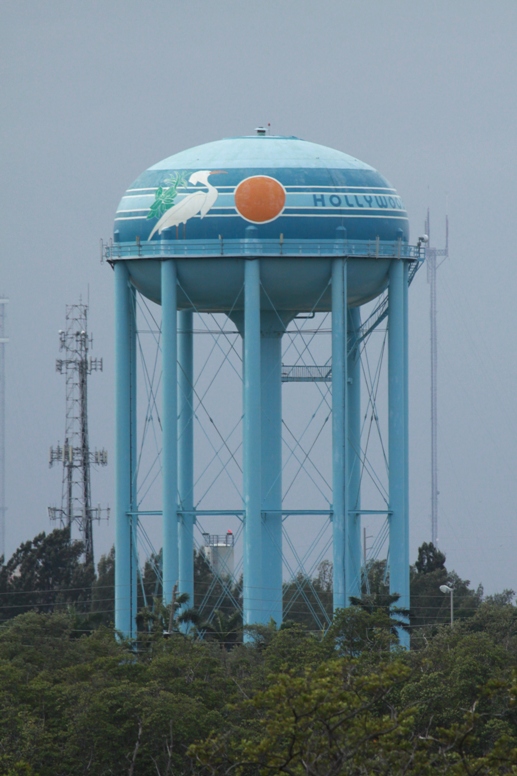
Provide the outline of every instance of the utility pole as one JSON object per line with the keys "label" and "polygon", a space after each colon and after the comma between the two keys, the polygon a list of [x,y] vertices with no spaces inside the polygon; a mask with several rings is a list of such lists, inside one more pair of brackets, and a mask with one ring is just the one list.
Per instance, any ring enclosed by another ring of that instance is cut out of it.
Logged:
{"label": "utility pole", "polygon": [[[88,305],[80,304],[66,306],[66,330],[59,330],[60,348],[65,357],[56,360],[56,371],[66,376],[66,415],[64,444],[50,448],[49,466],[60,462],[63,468],[61,507],[48,507],[50,520],[59,520],[62,526],[69,528],[71,537],[72,524],[77,523],[85,548],[85,565],[94,565],[93,534],[93,519],[100,520],[103,511],[100,506],[91,507],[91,464],[107,466],[107,453],[105,449],[92,451],[89,446],[88,425],[88,376],[95,371],[102,371],[103,365],[102,359],[93,359],[88,355],[93,343],[92,337],[88,335],[87,321]],[[109,518],[109,507],[106,514]]]}
{"label": "utility pole", "polygon": [[5,325],[6,323],[6,306],[8,302],[8,298],[0,297],[0,556],[5,556],[5,522],[6,508],[5,485],[5,346],[9,341],[6,335]]}
{"label": "utility pole", "polygon": [[430,340],[431,362],[431,540],[434,546],[438,547],[438,462],[437,443],[438,421],[437,399],[438,395],[437,385],[438,344],[437,335],[437,294],[436,281],[438,268],[448,256],[448,236],[449,228],[447,215],[446,218],[446,225],[445,248],[441,249],[431,247],[430,224],[430,214],[428,208],[425,229],[428,240],[426,247],[427,280],[430,286]]}

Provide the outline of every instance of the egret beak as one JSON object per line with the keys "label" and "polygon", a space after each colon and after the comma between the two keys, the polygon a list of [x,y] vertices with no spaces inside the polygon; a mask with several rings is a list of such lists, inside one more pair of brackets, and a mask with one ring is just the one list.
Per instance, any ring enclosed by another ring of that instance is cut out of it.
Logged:
{"label": "egret beak", "polygon": [[214,174],[227,174],[227,171],[221,170],[214,170],[209,173],[210,176]]}

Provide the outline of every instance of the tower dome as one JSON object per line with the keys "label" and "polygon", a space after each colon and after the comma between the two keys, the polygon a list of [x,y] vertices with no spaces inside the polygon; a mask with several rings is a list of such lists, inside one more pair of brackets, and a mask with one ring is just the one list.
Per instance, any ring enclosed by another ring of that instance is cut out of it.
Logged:
{"label": "tower dome", "polygon": [[225,311],[233,307],[243,278],[242,263],[234,260],[252,255],[263,257],[262,282],[276,307],[287,310],[329,309],[330,292],[326,290],[332,256],[349,256],[349,304],[361,304],[379,294],[386,286],[389,263],[394,256],[408,257],[408,219],[403,202],[389,182],[372,167],[340,151],[293,137],[272,136],[259,129],[255,135],[220,140],[182,151],[154,165],[139,176],[123,195],[116,214],[112,259],[132,259],[129,272],[136,287],[152,300],[160,302],[160,259],[171,257],[179,259],[180,307],[193,306],[198,310]]}

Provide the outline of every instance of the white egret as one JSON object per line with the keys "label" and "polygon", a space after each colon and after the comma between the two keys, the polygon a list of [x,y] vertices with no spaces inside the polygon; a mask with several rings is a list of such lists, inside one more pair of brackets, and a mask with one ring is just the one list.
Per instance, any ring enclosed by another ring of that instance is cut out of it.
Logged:
{"label": "white egret", "polygon": [[208,177],[215,174],[225,173],[226,171],[218,170],[210,171],[204,170],[193,173],[189,179],[189,183],[195,185],[200,183],[207,187],[208,191],[202,191],[200,190],[186,196],[179,202],[164,213],[155,225],[148,238],[148,242],[152,239],[155,233],[161,234],[163,230],[185,223],[191,218],[199,213],[202,219],[214,204],[218,196],[218,190],[208,182]]}

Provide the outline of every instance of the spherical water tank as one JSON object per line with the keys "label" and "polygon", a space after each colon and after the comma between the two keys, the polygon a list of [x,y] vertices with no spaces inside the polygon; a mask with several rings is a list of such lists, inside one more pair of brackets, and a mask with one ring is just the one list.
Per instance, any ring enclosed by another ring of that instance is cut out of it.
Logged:
{"label": "spherical water tank", "polygon": [[262,307],[290,313],[330,310],[330,283],[332,259],[340,255],[348,257],[348,304],[358,306],[377,296],[386,288],[389,265],[393,259],[410,257],[408,220],[403,202],[389,182],[372,167],[340,151],[292,137],[272,136],[260,128],[255,135],[220,140],[186,150],[157,163],[141,174],[125,193],[116,212],[112,260],[127,260],[131,279],[138,290],[148,298],[160,303],[160,262],[165,258],[176,258],[179,308],[207,312],[235,312],[243,309],[244,263],[247,258],[261,257]]}

